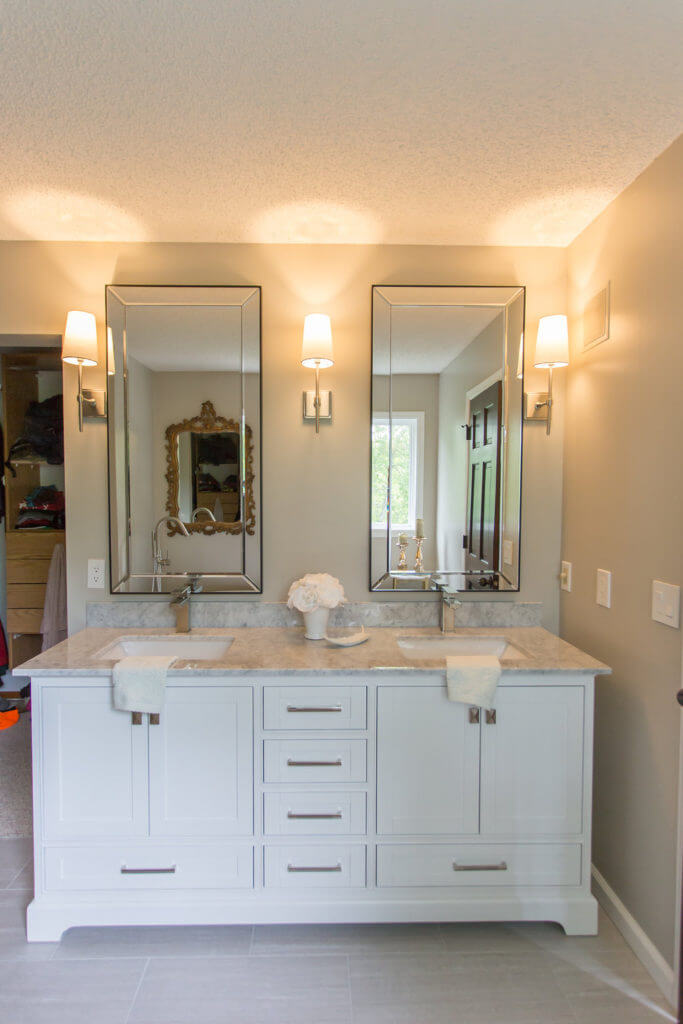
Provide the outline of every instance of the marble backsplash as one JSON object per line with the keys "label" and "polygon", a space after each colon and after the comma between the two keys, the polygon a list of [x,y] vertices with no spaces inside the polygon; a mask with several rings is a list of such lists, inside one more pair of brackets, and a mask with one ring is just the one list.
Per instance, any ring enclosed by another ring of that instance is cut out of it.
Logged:
{"label": "marble backsplash", "polygon": [[[215,601],[199,600],[192,604],[192,626],[197,627],[277,627],[302,625],[302,614],[287,608],[285,603],[242,601]],[[379,602],[349,602],[332,611],[329,622],[332,627],[363,625],[370,627],[435,627],[439,625],[439,603],[434,601]],[[88,603],[86,617],[87,627],[172,627],[176,622],[168,601],[146,600],[117,601]],[[541,624],[542,605],[538,603],[476,601],[463,603],[455,611],[455,625],[465,627],[506,627],[537,626]]]}

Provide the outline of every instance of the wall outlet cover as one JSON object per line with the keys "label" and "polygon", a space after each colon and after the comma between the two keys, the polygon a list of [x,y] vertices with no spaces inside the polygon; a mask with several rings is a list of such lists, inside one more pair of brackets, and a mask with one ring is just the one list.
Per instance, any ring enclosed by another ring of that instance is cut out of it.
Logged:
{"label": "wall outlet cover", "polygon": [[666,583],[655,579],[652,584],[652,619],[674,628],[679,628],[680,622],[680,586]]}
{"label": "wall outlet cover", "polygon": [[503,562],[507,565],[513,565],[513,553],[514,549],[512,540],[507,539],[503,541]]}
{"label": "wall outlet cover", "polygon": [[572,563],[568,561],[562,561],[561,564],[560,583],[562,591],[571,592],[572,588]]}
{"label": "wall outlet cover", "polygon": [[596,576],[596,603],[606,608],[611,608],[612,573],[608,570],[598,569]]}
{"label": "wall outlet cover", "polygon": [[105,559],[88,559],[88,566],[87,585],[88,589],[104,589],[105,585]]}

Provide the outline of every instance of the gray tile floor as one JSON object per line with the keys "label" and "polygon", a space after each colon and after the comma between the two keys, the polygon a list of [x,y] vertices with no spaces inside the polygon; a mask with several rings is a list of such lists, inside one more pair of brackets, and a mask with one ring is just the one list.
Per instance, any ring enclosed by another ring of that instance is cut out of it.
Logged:
{"label": "gray tile floor", "polygon": [[598,937],[567,938],[556,925],[429,925],[100,928],[72,929],[58,943],[26,944],[23,913],[31,896],[30,839],[0,839],[0,1021],[4,1024],[604,1024],[674,1021],[674,1016],[656,987],[609,920],[602,915]]}

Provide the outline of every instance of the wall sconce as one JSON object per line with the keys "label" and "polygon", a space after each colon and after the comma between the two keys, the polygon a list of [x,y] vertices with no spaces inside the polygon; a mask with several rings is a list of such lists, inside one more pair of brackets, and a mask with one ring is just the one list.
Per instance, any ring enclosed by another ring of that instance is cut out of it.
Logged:
{"label": "wall sconce", "polygon": [[84,366],[94,367],[98,365],[96,322],[94,314],[81,311],[68,311],[62,345],[62,362],[78,365],[78,411],[79,431],[82,432],[84,416],[99,418],[106,416],[104,401],[104,391],[84,390],[82,386],[82,372]]}
{"label": "wall sconce", "polygon": [[546,435],[550,435],[551,429],[553,399],[552,394],[553,370],[569,365],[568,335],[567,318],[564,314],[541,317],[539,321],[534,367],[548,370],[548,393],[526,394],[526,419],[546,420]]}
{"label": "wall sconce", "polygon": [[330,316],[320,313],[307,314],[304,320],[302,351],[301,362],[303,366],[315,369],[315,391],[303,391],[303,420],[315,420],[315,430],[319,433],[320,420],[331,421],[332,416],[331,403],[331,390],[321,391],[319,385],[319,369],[332,367],[334,363]]}

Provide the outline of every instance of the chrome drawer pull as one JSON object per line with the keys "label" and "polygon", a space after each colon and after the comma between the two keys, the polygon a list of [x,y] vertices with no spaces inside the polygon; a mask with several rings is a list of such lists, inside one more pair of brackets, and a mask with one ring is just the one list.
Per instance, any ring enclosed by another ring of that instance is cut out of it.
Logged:
{"label": "chrome drawer pull", "polygon": [[311,706],[296,706],[288,705],[286,709],[288,713],[319,713],[342,712],[343,709],[341,705],[315,707]]}
{"label": "chrome drawer pull", "polygon": [[463,865],[453,861],[453,871],[507,871],[508,867],[507,862],[503,861],[498,864]]}
{"label": "chrome drawer pull", "polygon": [[137,869],[133,868],[129,868],[124,865],[120,869],[120,873],[124,875],[153,874],[176,874],[176,865],[162,868],[141,868]]}
{"label": "chrome drawer pull", "polygon": [[333,813],[296,813],[291,811],[287,811],[287,818],[291,820],[312,820],[335,819],[342,819],[342,812],[338,811]]}
{"label": "chrome drawer pull", "polygon": [[342,865],[339,863],[333,866],[296,866],[291,863],[287,865],[287,870],[289,873],[308,872],[342,872]]}
{"label": "chrome drawer pull", "polygon": [[334,761],[300,761],[291,759],[287,759],[287,766],[294,767],[312,767],[335,766],[342,766],[342,760],[338,759]]}
{"label": "chrome drawer pull", "polygon": [[496,709],[486,709],[485,716],[486,724],[491,725],[491,724],[495,725],[497,721]]}

